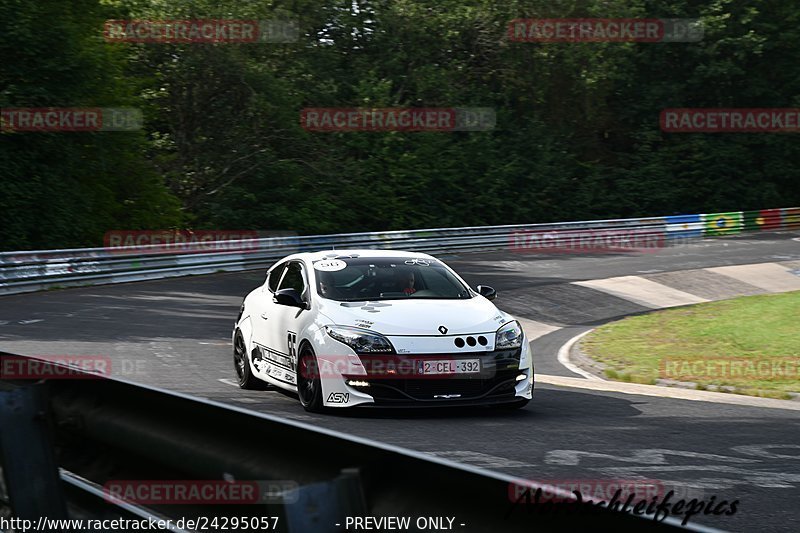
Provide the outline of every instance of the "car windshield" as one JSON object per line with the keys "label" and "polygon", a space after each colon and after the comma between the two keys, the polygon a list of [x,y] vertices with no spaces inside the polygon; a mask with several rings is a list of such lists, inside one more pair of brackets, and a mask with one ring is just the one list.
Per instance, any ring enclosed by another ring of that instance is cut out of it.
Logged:
{"label": "car windshield", "polygon": [[358,258],[344,257],[313,262],[317,283],[317,292],[322,297],[338,301],[391,300],[398,299],[470,299],[472,295],[468,288],[447,269],[441,262],[432,259],[395,257],[389,258],[372,257],[366,258]]}

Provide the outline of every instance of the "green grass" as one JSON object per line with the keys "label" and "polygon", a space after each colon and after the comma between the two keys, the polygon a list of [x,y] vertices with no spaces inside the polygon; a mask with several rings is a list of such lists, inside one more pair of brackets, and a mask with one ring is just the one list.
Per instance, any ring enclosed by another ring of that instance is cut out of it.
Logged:
{"label": "green grass", "polygon": [[[800,291],[781,294],[752,296],[661,311],[625,319],[599,327],[582,341],[581,346],[588,356],[606,365],[605,375],[610,379],[640,383],[655,383],[660,378],[694,383],[698,390],[713,390],[719,386],[735,387],[735,393],[790,399],[789,392],[800,392]],[[726,360],[734,360],[744,370],[738,373],[723,370]],[[746,372],[748,365],[762,365],[762,372]],[[701,369],[721,368],[715,376]],[[700,373],[688,373],[688,368],[701,368]],[[776,364],[786,375],[772,372]],[[697,367],[686,366],[683,362],[699,362]]]}

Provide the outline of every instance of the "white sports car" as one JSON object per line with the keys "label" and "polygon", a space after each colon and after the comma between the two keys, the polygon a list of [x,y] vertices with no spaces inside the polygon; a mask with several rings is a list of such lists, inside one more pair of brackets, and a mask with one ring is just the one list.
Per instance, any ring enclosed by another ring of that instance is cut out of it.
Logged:
{"label": "white sports car", "polygon": [[514,408],[526,405],[531,397],[533,385],[532,355],[519,322],[492,304],[497,292],[486,285],[473,289],[447,265],[427,254],[382,250],[351,250],[292,254],[270,267],[264,284],[246,295],[233,331],[234,364],[241,388],[256,388],[264,382],[296,393],[305,410],[317,411],[325,407],[495,405]]}

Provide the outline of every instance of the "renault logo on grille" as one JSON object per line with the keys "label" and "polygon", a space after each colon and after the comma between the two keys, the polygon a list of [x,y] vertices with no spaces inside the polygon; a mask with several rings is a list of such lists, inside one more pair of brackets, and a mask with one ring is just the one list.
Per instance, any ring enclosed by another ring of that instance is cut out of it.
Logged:
{"label": "renault logo on grille", "polygon": [[448,330],[445,326],[441,325],[443,326],[439,326],[438,330],[441,334],[445,334],[449,331]]}

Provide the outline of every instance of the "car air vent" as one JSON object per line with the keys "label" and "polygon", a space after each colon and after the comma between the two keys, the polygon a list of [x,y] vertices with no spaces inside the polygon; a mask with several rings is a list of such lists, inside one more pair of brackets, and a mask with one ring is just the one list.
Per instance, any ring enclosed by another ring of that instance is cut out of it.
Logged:
{"label": "car air vent", "polygon": [[465,347],[467,345],[471,347],[475,347],[478,343],[482,346],[488,346],[488,339],[484,336],[479,336],[476,341],[476,337],[468,336],[466,339],[458,337],[454,339],[454,343],[456,347],[461,348]]}

